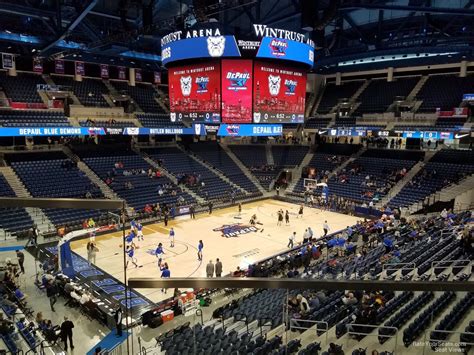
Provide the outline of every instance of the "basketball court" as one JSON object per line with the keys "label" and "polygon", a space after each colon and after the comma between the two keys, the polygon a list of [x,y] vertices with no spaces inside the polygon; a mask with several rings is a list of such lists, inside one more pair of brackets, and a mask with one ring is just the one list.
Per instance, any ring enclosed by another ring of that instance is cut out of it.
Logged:
{"label": "basketball court", "polygon": [[[219,257],[223,264],[223,276],[233,271],[239,266],[244,268],[253,263],[271,256],[287,249],[288,239],[293,232],[297,233],[296,244],[301,242],[306,228],[311,227],[316,238],[322,236],[322,224],[326,219],[333,233],[357,222],[358,218],[338,213],[305,207],[302,219],[297,217],[300,205],[269,199],[242,205],[242,214],[239,215],[237,206],[214,211],[211,216],[205,213],[197,215],[194,221],[187,216],[172,220],[166,227],[161,223],[144,226],[143,231],[146,240],[140,242],[134,241],[139,246],[135,254],[138,259],[139,268],[129,264],[126,277],[159,277],[161,273],[157,265],[157,257],[153,254],[159,242],[163,243],[165,254],[162,259],[168,263],[172,277],[205,277],[206,263]],[[123,282],[122,231],[96,237],[96,242],[99,249],[97,256],[97,266]],[[159,290],[138,290],[136,290],[156,303],[168,297]],[[88,238],[71,242],[72,250],[87,259],[86,245]],[[281,209],[290,213],[290,224],[277,226],[277,212]],[[202,261],[198,261],[196,250],[200,239],[204,245]],[[168,234],[171,227],[175,229],[175,246],[171,248]],[[249,219],[256,213],[258,223],[254,226],[250,226]]]}

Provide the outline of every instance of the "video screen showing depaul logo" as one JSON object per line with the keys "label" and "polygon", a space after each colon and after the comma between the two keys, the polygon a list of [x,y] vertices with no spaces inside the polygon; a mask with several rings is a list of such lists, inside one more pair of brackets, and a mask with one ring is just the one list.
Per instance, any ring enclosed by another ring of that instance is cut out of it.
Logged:
{"label": "video screen showing depaul logo", "polygon": [[253,79],[252,66],[252,60],[241,60],[243,59],[233,60],[222,60],[221,66],[222,72],[222,121],[225,123],[252,123],[252,83]]}
{"label": "video screen showing depaul logo", "polygon": [[169,70],[170,117],[172,122],[183,120],[188,120],[196,122],[216,123],[220,122],[220,103],[221,99],[220,88],[220,65],[217,61],[212,63],[191,65],[173,68]]}
{"label": "video screen showing depaul logo", "polygon": [[254,98],[253,121],[256,123],[304,123],[304,118],[306,83],[306,74],[302,71],[289,67],[272,64],[268,64],[259,62],[255,62],[254,69]]}

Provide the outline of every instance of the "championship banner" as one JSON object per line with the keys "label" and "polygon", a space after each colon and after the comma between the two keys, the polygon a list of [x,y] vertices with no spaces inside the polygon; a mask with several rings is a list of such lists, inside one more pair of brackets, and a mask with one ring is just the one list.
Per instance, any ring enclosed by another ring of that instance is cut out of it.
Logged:
{"label": "championship banner", "polygon": [[141,69],[135,69],[135,80],[139,82],[143,81],[142,80],[142,74]]}
{"label": "championship banner", "polygon": [[15,67],[15,63],[14,56],[11,54],[3,53],[2,56],[2,60],[3,68],[6,69],[14,69]]}
{"label": "championship banner", "polygon": [[84,76],[85,74],[85,69],[84,62],[75,61],[75,74],[78,75]]}
{"label": "championship banner", "polygon": [[64,60],[57,59],[56,61],[55,59],[55,73],[58,74],[64,74],[65,71]]}
{"label": "championship banner", "polygon": [[36,58],[33,58],[33,71],[36,73],[42,74],[43,72],[43,63],[42,58],[38,57],[34,57]]}
{"label": "championship banner", "polygon": [[118,79],[122,80],[126,80],[126,68],[124,67],[118,67]]}
{"label": "championship banner", "polygon": [[100,72],[101,78],[105,78],[105,79],[109,78],[109,66],[106,64],[101,64],[100,67]]}
{"label": "championship banner", "polygon": [[161,84],[161,73],[159,72],[154,72],[154,83],[157,84]]}

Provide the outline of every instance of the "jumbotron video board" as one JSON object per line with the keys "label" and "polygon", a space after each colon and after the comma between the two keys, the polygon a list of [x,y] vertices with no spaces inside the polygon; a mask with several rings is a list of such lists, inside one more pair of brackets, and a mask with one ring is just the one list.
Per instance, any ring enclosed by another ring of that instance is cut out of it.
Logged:
{"label": "jumbotron video board", "polygon": [[234,35],[226,35],[218,28],[211,28],[195,30],[177,31],[164,36],[161,41],[162,49],[162,62],[169,70],[170,117],[172,121],[181,120],[194,122],[240,124],[253,123],[304,123],[304,112],[306,88],[306,72],[314,65],[314,42],[304,34],[257,24],[253,24],[254,38],[237,39]]}
{"label": "jumbotron video board", "polygon": [[255,123],[303,123],[304,119],[306,84],[306,75],[303,71],[272,63],[255,62],[254,67],[254,92],[253,119]]}
{"label": "jumbotron video board", "polygon": [[217,61],[213,62],[175,67],[169,70],[169,80],[170,112],[171,121],[178,121],[185,120],[198,122],[217,123],[221,121],[220,106],[221,102],[220,65]]}
{"label": "jumbotron video board", "polygon": [[252,94],[253,72],[253,64],[252,60],[242,59],[228,59],[221,62],[222,78],[222,121],[225,123],[252,123]]}

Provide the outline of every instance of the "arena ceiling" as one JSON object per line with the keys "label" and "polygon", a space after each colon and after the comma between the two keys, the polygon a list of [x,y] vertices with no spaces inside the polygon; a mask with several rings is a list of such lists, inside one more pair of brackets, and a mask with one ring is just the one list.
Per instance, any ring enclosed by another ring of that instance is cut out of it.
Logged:
{"label": "arena ceiling", "polygon": [[393,1],[373,0],[162,0],[5,0],[0,3],[0,51],[39,55],[46,57],[81,55],[86,60],[101,62],[119,57],[127,59],[131,65],[148,63],[159,66],[160,40],[162,35],[180,29],[204,26],[221,26],[226,32],[244,35],[252,30],[252,23],[261,23],[276,27],[309,33],[320,49],[319,55],[327,61],[342,56],[397,49],[407,50],[425,48],[439,49],[455,46],[471,51],[474,39],[474,0],[399,0]]}

